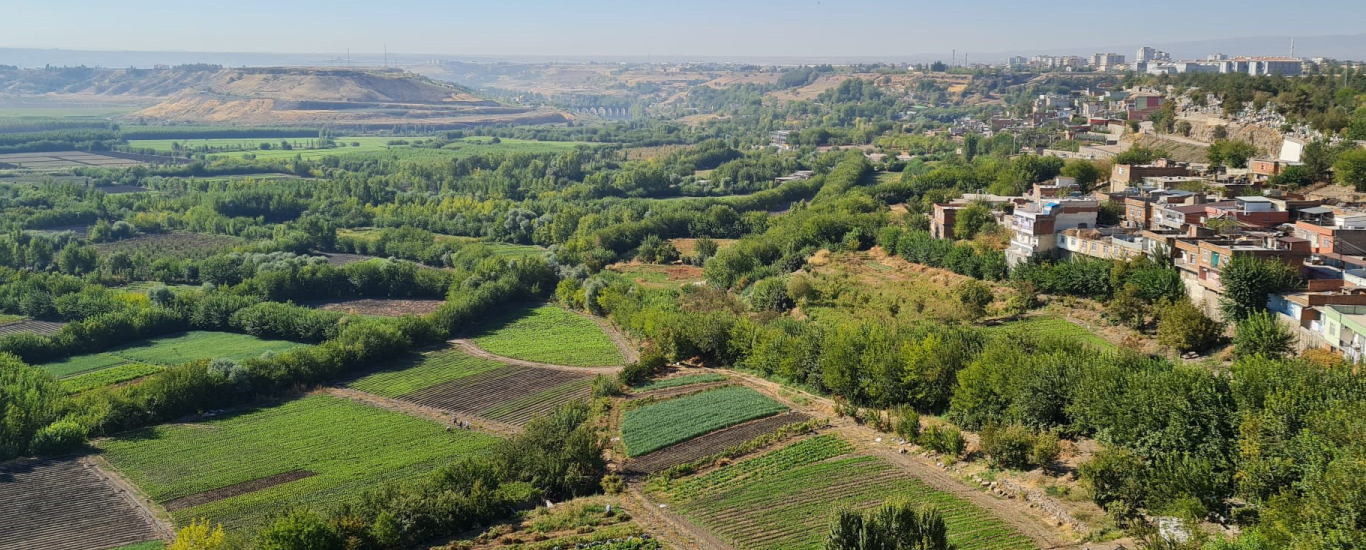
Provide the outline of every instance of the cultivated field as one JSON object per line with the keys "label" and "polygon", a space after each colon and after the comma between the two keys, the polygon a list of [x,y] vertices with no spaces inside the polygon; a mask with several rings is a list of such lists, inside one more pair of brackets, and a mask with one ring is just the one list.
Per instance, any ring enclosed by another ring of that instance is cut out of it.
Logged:
{"label": "cultivated field", "polygon": [[822,435],[694,477],[671,482],[659,493],[677,512],[739,549],[821,549],[829,520],[838,509],[875,507],[890,498],[908,499],[917,504],[933,505],[945,516],[950,540],[960,550],[1006,550],[1034,548],[1032,541],[989,513],[967,502],[927,486],[879,458],[855,454],[851,445],[835,435]]}
{"label": "cultivated field", "polygon": [[488,323],[489,329],[473,338],[476,345],[488,352],[513,359],[558,365],[590,367],[623,365],[625,359],[610,337],[590,319],[556,306],[540,306],[513,310],[501,318]]}
{"label": "cultivated field", "polygon": [[183,258],[200,259],[229,251],[236,245],[241,244],[241,240],[230,236],[196,233],[172,232],[139,235],[133,238],[112,242],[95,244],[95,248],[102,255],[123,252],[132,255],[141,253],[156,256],[170,256]]}
{"label": "cultivated field", "polygon": [[351,299],[320,302],[309,304],[316,308],[331,311],[337,311],[349,314],[388,317],[399,317],[405,315],[423,315],[433,312],[446,301],[435,299]]}
{"label": "cultivated field", "polygon": [[278,352],[305,345],[288,341],[262,339],[247,335],[221,332],[193,331],[134,342],[99,353],[76,356],[39,365],[60,378],[135,363],[145,363],[168,366],[200,359],[225,358],[238,361],[259,356],[267,351]]}
{"label": "cultivated field", "polygon": [[44,335],[49,335],[55,333],[66,324],[61,322],[44,321],[28,319],[19,319],[0,324],[0,336],[12,334],[29,333]]}
{"label": "cultivated field", "polygon": [[157,539],[160,534],[148,517],[138,508],[130,496],[111,485],[105,476],[77,458],[53,460],[33,460],[23,459],[0,464],[0,546],[8,550],[85,550],[117,547]]}
{"label": "cultivated field", "polygon": [[732,386],[720,388],[654,403],[626,411],[623,416],[621,438],[629,456],[635,457],[647,454],[716,430],[751,420],[771,416],[786,411],[787,407],[748,388]]}
{"label": "cultivated field", "polygon": [[77,167],[94,167],[109,168],[137,166],[143,164],[139,161],[108,156],[82,151],[63,151],[59,152],[11,153],[0,154],[0,164],[6,164],[28,169],[61,169]]}
{"label": "cultivated field", "polygon": [[487,359],[469,356],[458,350],[443,350],[399,361],[391,367],[348,383],[349,388],[437,409],[476,416],[519,427],[536,416],[546,414],[565,402],[590,397],[592,377],[586,373],[510,365]]}
{"label": "cultivated field", "polygon": [[704,280],[702,268],[696,266],[635,263],[616,263],[607,268],[613,271],[626,275],[644,287],[656,289],[677,288],[683,285],[697,283]]}
{"label": "cultivated field", "polygon": [[789,412],[740,424],[712,432],[664,449],[631,460],[626,466],[626,470],[633,473],[650,474],[715,455],[729,448],[746,443],[788,425],[807,421],[811,418],[799,412]]}
{"label": "cultivated field", "polygon": [[[333,154],[382,150],[388,147],[386,143],[396,138],[386,137],[338,137],[333,139],[339,147],[322,149],[317,147],[317,138],[270,138],[168,139],[129,140],[129,146],[136,148],[151,148],[164,155],[179,151],[221,151],[228,156],[240,156],[246,153],[254,153],[259,158],[271,158],[278,154],[292,159],[293,154],[318,151],[329,151]],[[280,149],[281,143],[289,143],[293,150]],[[264,144],[269,144],[270,150],[260,148]]]}
{"label": "cultivated field", "polygon": [[231,529],[248,529],[264,520],[268,514],[293,506],[310,506],[321,510],[385,482],[412,479],[456,458],[484,452],[498,439],[472,430],[447,432],[441,424],[335,397],[317,395],[195,424],[160,425],[99,442],[108,460],[146,493],[169,510],[178,525],[199,517],[209,517]]}
{"label": "cultivated field", "polygon": [[64,378],[60,381],[63,389],[69,393],[78,393],[99,387],[103,387],[133,380],[165,370],[166,366],[144,363],[127,363],[83,373]]}
{"label": "cultivated field", "polygon": [[726,376],[715,373],[703,373],[698,374],[679,376],[661,379],[633,388],[633,392],[641,393],[690,385],[717,382],[727,380]]}
{"label": "cultivated field", "polygon": [[329,264],[333,266],[339,267],[355,263],[376,259],[375,256],[353,254],[335,253],[324,253],[323,256],[327,258]]}

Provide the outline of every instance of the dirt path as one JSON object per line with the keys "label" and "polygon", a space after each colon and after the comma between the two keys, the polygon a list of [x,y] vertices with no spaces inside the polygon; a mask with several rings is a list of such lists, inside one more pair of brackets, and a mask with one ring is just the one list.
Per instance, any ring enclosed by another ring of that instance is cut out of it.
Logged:
{"label": "dirt path", "polygon": [[410,415],[435,421],[445,425],[450,425],[452,418],[457,417],[461,422],[468,421],[473,429],[490,434],[507,437],[521,433],[521,428],[468,414],[458,414],[405,401],[380,396],[348,388],[329,387],[322,390],[327,394]]}
{"label": "dirt path", "polygon": [[127,480],[106,460],[101,456],[92,454],[80,458],[81,463],[105,479],[106,483],[115,488],[125,499],[132,506],[149,522],[158,533],[162,539],[169,541],[175,539],[175,529],[169,513],[133,484]]}
{"label": "dirt path", "polygon": [[614,375],[622,370],[623,366],[581,367],[543,363],[516,359],[494,354],[479,347],[472,341],[467,339],[454,339],[449,342],[455,344],[466,354],[511,365],[568,371],[586,374],[601,374]]}
{"label": "dirt path", "polygon": [[684,549],[735,550],[735,548],[717,538],[710,533],[687,521],[667,507],[661,509],[660,504],[650,501],[641,490],[639,484],[633,484],[628,487],[627,493],[638,505],[639,512],[631,517],[638,522],[650,533],[658,538],[672,548]]}
{"label": "dirt path", "polygon": [[[1079,547],[1079,543],[1072,541],[1051,525],[1050,520],[1036,515],[1033,510],[1021,502],[1002,499],[966,484],[940,468],[930,458],[917,454],[901,454],[890,437],[865,426],[858,425],[848,418],[833,418],[830,412],[834,410],[834,402],[825,398],[783,386],[746,373],[726,371],[733,378],[787,405],[793,409],[816,416],[829,417],[831,429],[837,431],[860,451],[885,458],[891,463],[902,466],[905,471],[933,488],[951,494],[989,511],[1033,540],[1042,549],[1055,549]],[[785,396],[797,393],[807,400],[807,405],[800,404]]]}
{"label": "dirt path", "polygon": [[622,354],[627,364],[634,363],[639,360],[638,347],[633,343],[608,320],[604,318],[577,311],[572,312],[587,318],[597,324],[612,341]]}

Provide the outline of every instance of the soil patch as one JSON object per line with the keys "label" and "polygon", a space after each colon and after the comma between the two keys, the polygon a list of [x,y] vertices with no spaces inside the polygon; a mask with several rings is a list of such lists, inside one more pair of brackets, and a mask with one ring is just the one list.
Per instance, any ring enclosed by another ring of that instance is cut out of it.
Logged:
{"label": "soil patch", "polygon": [[22,320],[17,322],[0,325],[0,336],[13,334],[28,333],[43,335],[50,335],[55,333],[63,327],[67,323],[35,320]]}
{"label": "soil patch", "polygon": [[344,266],[353,263],[361,262],[377,258],[373,256],[355,254],[334,253],[324,253],[323,256],[327,258],[329,264],[335,267]]}
{"label": "soil patch", "polygon": [[174,511],[234,497],[316,475],[313,471],[302,470],[295,470],[236,484],[179,498],[166,502],[164,506],[168,511]]}
{"label": "soil patch", "polygon": [[15,550],[83,550],[93,548],[110,548],[162,538],[163,534],[127,491],[118,487],[93,466],[77,457],[61,459],[23,459],[0,464],[0,526],[0,547]]}

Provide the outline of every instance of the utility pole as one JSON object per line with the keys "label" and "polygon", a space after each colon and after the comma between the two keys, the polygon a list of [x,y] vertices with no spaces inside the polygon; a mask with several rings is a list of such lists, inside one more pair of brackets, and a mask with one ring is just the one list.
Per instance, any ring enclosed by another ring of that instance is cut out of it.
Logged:
{"label": "utility pole", "polygon": [[956,66],[956,49],[952,49],[951,59],[951,63],[950,67]]}

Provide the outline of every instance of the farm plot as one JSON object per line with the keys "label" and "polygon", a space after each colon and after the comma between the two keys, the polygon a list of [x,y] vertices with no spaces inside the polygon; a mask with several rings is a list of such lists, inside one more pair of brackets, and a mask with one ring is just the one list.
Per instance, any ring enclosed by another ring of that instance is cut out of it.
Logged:
{"label": "farm plot", "polygon": [[63,327],[66,323],[58,322],[44,321],[28,319],[24,319],[3,324],[0,324],[0,336],[13,334],[28,333],[43,335],[47,335],[54,334]]}
{"label": "farm plot", "polygon": [[751,420],[775,415],[788,410],[785,406],[751,389],[742,387],[724,387],[717,389],[667,400],[626,411],[622,421],[622,441],[630,457],[641,456],[702,435],[707,433]]}
{"label": "farm plot", "polygon": [[460,414],[468,414],[520,427],[534,417],[546,414],[565,402],[590,397],[592,376],[585,373],[504,364],[493,360],[470,356],[458,350],[448,349],[400,360],[392,366],[350,382],[348,388]]}
{"label": "farm plot", "polygon": [[339,267],[356,263],[378,258],[373,256],[354,254],[334,253],[324,253],[323,256],[326,257],[329,264],[335,267]]}
{"label": "farm plot", "polygon": [[349,314],[388,317],[399,317],[405,315],[425,315],[434,311],[446,302],[438,299],[351,299],[349,300],[336,300],[311,303],[311,307],[331,311],[337,311]]}
{"label": "farm plot", "polygon": [[725,381],[727,377],[723,375],[715,373],[705,373],[699,374],[680,376],[662,379],[658,380],[633,388],[633,392],[640,393],[691,385]]}
{"label": "farm plot", "polygon": [[0,542],[0,546],[13,550],[80,550],[117,547],[156,539],[160,535],[153,524],[128,496],[110,484],[106,477],[76,458],[58,460],[19,460],[0,465]]}
{"label": "farm plot", "polygon": [[76,356],[39,365],[60,378],[135,363],[169,366],[200,359],[225,358],[238,361],[259,356],[267,351],[278,352],[305,345],[288,341],[262,339],[247,335],[232,333],[201,331],[194,331],[149,339],[124,345],[99,353]]}
{"label": "farm plot", "polygon": [[154,500],[168,508],[178,525],[205,516],[232,530],[250,530],[272,513],[294,506],[311,506],[319,510],[386,482],[410,480],[458,457],[481,454],[497,442],[496,438],[473,431],[448,432],[437,423],[323,394],[196,424],[161,425],[98,442],[107,459]]}
{"label": "farm plot", "polygon": [[519,360],[567,366],[612,366],[624,364],[625,358],[610,337],[590,319],[555,306],[541,306],[514,310],[503,317],[490,323],[492,328],[472,339],[477,346],[490,353]]}
{"label": "farm plot", "polygon": [[145,254],[151,256],[173,256],[181,258],[200,259],[231,250],[235,246],[241,243],[240,239],[230,236],[179,232],[140,235],[132,238],[113,242],[95,244],[96,251],[103,256],[121,251],[130,255]]}
{"label": "farm plot", "polygon": [[437,409],[472,415],[515,426],[522,426],[535,417],[548,414],[564,403],[591,397],[592,376],[561,370],[519,366],[505,366],[499,369],[472,375],[402,395],[398,399]]}
{"label": "farm plot", "polygon": [[836,435],[821,435],[702,475],[670,483],[660,493],[680,514],[740,549],[820,549],[830,517],[837,510],[847,508],[872,508],[893,497],[911,500],[914,504],[935,506],[943,514],[948,528],[949,541],[961,550],[1007,550],[1035,548],[1031,540],[988,512],[954,496],[933,489],[879,458],[854,454],[851,446]]}
{"label": "farm plot", "polygon": [[77,167],[96,167],[109,168],[139,166],[143,163],[136,160],[126,159],[79,151],[12,153],[0,154],[0,163],[7,164],[29,169],[63,169]]}
{"label": "farm plot", "polygon": [[626,470],[633,473],[649,474],[712,456],[731,447],[737,446],[774,431],[784,426],[807,421],[810,417],[798,412],[790,412],[725,428],[655,452],[631,460],[627,465]]}

